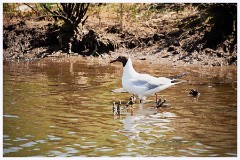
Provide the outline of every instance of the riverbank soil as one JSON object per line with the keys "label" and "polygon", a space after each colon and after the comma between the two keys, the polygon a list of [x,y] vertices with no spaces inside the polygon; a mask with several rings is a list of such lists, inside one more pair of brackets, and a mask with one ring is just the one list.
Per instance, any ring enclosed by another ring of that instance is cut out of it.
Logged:
{"label": "riverbank soil", "polygon": [[111,58],[122,54],[126,54],[136,59],[147,60],[153,60],[158,63],[170,63],[182,65],[187,64],[218,66],[237,65],[237,29],[236,24],[230,24],[233,28],[231,32],[224,31],[218,28],[220,24],[223,29],[228,27],[223,25],[231,23],[223,18],[223,14],[221,18],[204,13],[199,7],[189,5],[181,8],[181,6],[176,9],[166,10],[163,5],[157,5],[153,10],[144,4],[135,5],[135,10],[145,9],[145,11],[136,13],[126,4],[122,14],[119,17],[118,6],[115,4],[106,4],[101,6],[96,10],[90,8],[88,12],[89,16],[83,28],[83,32],[84,36],[81,42],[72,42],[72,53],[65,52],[64,34],[59,34],[60,25],[52,19],[41,18],[36,18],[4,17],[3,22],[3,56],[4,60],[10,60],[14,59],[23,60],[33,60],[48,57],[55,57],[67,55],[77,56],[76,58],[84,56],[91,56],[103,58]]}

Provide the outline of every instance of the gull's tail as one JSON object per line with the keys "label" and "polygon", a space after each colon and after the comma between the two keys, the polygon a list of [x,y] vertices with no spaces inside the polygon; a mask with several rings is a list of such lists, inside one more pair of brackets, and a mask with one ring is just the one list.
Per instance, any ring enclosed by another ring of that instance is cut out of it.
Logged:
{"label": "gull's tail", "polygon": [[186,82],[188,82],[184,80],[180,80],[178,79],[188,74],[187,72],[183,72],[185,73],[181,73],[181,74],[169,77],[168,78],[172,79],[171,83],[178,84],[179,83]]}

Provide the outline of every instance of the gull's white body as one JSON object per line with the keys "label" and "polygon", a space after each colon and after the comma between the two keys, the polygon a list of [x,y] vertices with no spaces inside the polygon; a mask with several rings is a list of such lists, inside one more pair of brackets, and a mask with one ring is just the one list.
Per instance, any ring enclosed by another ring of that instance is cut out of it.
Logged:
{"label": "gull's white body", "polygon": [[134,69],[132,65],[132,62],[130,58],[128,58],[128,60],[126,64],[123,69],[122,83],[123,87],[126,91],[130,93],[134,93],[138,95],[141,100],[145,97],[148,96],[153,95],[158,92],[167,88],[173,85],[177,84],[178,83],[173,83],[171,79],[164,77],[154,77],[150,75],[137,73]]}

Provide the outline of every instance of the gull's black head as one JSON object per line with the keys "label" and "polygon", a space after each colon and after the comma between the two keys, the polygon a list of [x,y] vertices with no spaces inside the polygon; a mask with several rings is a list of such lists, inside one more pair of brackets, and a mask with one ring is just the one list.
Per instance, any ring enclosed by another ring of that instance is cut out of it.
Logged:
{"label": "gull's black head", "polygon": [[126,64],[128,60],[125,56],[119,56],[118,58],[110,62],[111,63],[118,62],[116,61],[121,62],[122,62],[123,66],[123,68]]}

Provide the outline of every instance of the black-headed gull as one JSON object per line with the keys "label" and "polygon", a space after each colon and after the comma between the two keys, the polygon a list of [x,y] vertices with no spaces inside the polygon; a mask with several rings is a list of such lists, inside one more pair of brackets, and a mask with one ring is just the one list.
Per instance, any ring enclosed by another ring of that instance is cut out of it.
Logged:
{"label": "black-headed gull", "polygon": [[156,93],[169,87],[176,84],[181,83],[175,79],[181,77],[186,74],[185,73],[171,78],[161,77],[154,77],[148,74],[142,74],[135,71],[132,65],[132,62],[130,56],[127,60],[127,58],[123,56],[119,56],[118,58],[110,62],[110,63],[117,62],[122,62],[123,66],[122,86],[127,92],[132,93],[138,95],[140,102],[144,99],[144,97],[150,96],[155,94],[157,99],[157,97]]}

